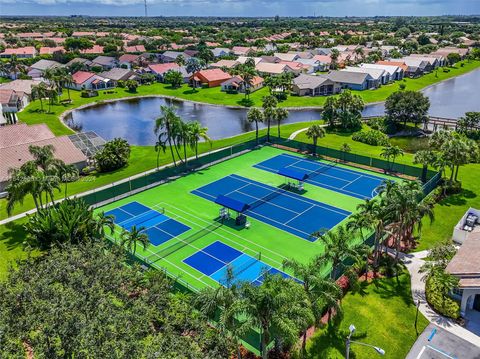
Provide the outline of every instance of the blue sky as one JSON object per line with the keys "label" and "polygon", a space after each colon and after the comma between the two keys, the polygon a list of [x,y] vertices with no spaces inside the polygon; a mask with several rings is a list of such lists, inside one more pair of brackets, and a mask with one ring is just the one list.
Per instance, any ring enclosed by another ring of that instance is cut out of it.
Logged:
{"label": "blue sky", "polygon": [[[147,0],[149,7],[149,15],[164,16],[190,15],[205,16],[271,16],[275,15],[286,16],[308,16],[317,15],[332,16],[363,16],[386,15],[433,15],[456,14],[480,14],[480,0],[298,0],[154,0]],[[89,0],[85,1],[77,0],[0,0],[0,14],[7,15],[109,15],[127,16],[143,15],[143,0]]]}

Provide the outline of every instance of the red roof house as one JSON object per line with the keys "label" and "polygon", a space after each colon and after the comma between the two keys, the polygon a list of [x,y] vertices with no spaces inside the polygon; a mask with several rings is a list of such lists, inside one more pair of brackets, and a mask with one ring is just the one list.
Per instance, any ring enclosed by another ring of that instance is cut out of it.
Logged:
{"label": "red roof house", "polygon": [[220,86],[224,82],[232,77],[231,75],[225,72],[220,69],[208,69],[206,70],[202,70],[192,75],[190,79],[190,83],[195,87],[204,86],[209,87],[213,87]]}

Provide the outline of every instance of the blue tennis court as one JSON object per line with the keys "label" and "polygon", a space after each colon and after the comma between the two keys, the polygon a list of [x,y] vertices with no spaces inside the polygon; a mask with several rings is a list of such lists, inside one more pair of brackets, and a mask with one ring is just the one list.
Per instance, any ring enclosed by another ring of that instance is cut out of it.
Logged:
{"label": "blue tennis court", "polygon": [[384,178],[337,166],[335,162],[328,163],[311,160],[288,154],[281,154],[253,166],[270,172],[276,173],[283,168],[290,168],[308,173],[309,177],[305,182],[351,196],[362,199],[373,198],[378,194],[377,189],[385,180]]}
{"label": "blue tennis court", "polygon": [[205,275],[215,280],[222,285],[226,285],[227,271],[230,267],[233,272],[235,281],[244,281],[253,283],[255,285],[260,285],[263,281],[265,273],[278,274],[286,278],[291,278],[289,275],[262,262],[260,258],[256,258],[248,255],[219,241],[216,241],[187,258],[183,260],[183,262]]}
{"label": "blue tennis court", "polygon": [[189,230],[189,227],[171,218],[166,215],[141,204],[137,202],[132,202],[104,213],[107,215],[113,215],[115,223],[121,227],[130,231],[133,226],[139,229],[139,228],[144,227],[143,231],[147,234],[151,243],[156,246],[161,244]]}
{"label": "blue tennis court", "polygon": [[288,191],[270,186],[247,178],[232,174],[195,190],[191,193],[214,202],[218,195],[223,195],[250,205],[244,213],[249,216],[310,241],[316,240],[311,234],[318,231],[326,231],[332,228],[349,216],[350,212],[309,199]]}

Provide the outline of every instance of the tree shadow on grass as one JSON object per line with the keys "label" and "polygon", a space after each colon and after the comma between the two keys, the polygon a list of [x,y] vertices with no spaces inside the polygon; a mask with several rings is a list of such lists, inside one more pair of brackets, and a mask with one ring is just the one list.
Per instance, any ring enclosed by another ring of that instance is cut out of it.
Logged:
{"label": "tree shadow on grass", "polygon": [[403,302],[407,305],[414,305],[410,289],[407,284],[408,284],[405,278],[402,277],[407,274],[400,274],[398,279],[392,278],[388,281],[380,279],[374,281],[374,286],[373,291],[379,295],[382,299],[401,298]]}
{"label": "tree shadow on grass", "polygon": [[0,241],[5,242],[7,250],[11,251],[16,249],[20,247],[23,248],[25,239],[27,234],[24,228],[23,223],[17,223],[15,220],[4,225],[6,229],[0,236]]}
{"label": "tree shadow on grass", "polygon": [[440,204],[442,206],[448,206],[446,207],[455,206],[459,206],[466,205],[468,201],[472,199],[477,197],[476,193],[472,191],[467,189],[463,189],[460,193],[453,195],[449,196],[441,201]]}
{"label": "tree shadow on grass", "polygon": [[183,91],[183,94],[188,95],[190,95],[195,94],[199,92],[196,88],[193,88]]}

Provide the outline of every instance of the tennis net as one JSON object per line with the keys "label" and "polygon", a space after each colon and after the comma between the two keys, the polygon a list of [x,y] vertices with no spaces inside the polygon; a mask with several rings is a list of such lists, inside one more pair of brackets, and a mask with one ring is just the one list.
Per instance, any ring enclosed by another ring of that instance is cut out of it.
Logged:
{"label": "tennis net", "polygon": [[150,210],[138,216],[136,216],[132,218],[119,223],[123,228],[131,228],[134,224],[137,228],[141,226],[141,224],[154,218],[161,215],[161,213],[155,210]]}
{"label": "tennis net", "polygon": [[256,201],[249,205],[249,210],[254,209],[265,203],[270,201],[280,195],[284,194],[287,191],[283,190],[276,190],[270,193],[265,196],[258,199]]}
{"label": "tennis net", "polygon": [[186,238],[182,240],[180,240],[164,249],[147,257],[146,258],[146,262],[149,264],[162,259],[178,251],[188,245],[190,245],[197,240],[214,231],[223,224],[215,222],[206,227],[205,227],[194,233],[190,235]]}
{"label": "tennis net", "polygon": [[336,166],[340,162],[337,160],[331,160],[333,161],[328,161],[330,162],[326,164],[324,163],[319,163],[319,167],[318,169],[311,172],[310,171],[309,177],[313,177],[322,173],[326,172],[331,168]]}
{"label": "tennis net", "polygon": [[241,265],[236,268],[233,272],[235,277],[237,277],[243,273],[254,265],[261,260],[261,252],[259,252],[259,253]]}

